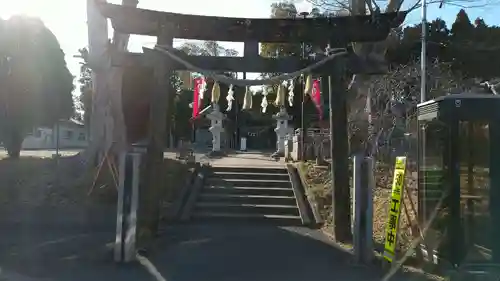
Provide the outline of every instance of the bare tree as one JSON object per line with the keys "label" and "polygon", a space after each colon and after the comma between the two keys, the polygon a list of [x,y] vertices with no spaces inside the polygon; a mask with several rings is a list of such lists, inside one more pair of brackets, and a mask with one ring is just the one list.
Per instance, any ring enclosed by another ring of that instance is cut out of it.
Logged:
{"label": "bare tree", "polygon": [[[92,70],[92,82],[94,97],[92,100],[92,114],[90,122],[91,126],[90,131],[90,146],[87,150],[86,160],[90,163],[94,162],[95,156],[101,157],[111,150],[112,154],[117,155],[126,148],[126,134],[124,116],[122,109],[121,91],[122,77],[122,69],[119,67],[111,67],[109,54],[110,49],[120,52],[126,51],[130,35],[126,34],[114,33],[112,41],[108,41],[108,30],[107,19],[102,16],[98,9],[98,4],[107,0],[87,0],[87,14],[89,45],[89,65]],[[137,7],[139,0],[122,0],[122,5],[133,7]]]}
{"label": "bare tree", "polygon": [[[379,11],[394,12],[404,9],[410,12],[420,7],[423,0],[391,0],[387,1],[373,0],[352,0],[348,1],[344,0],[305,0],[311,3],[314,7],[318,7],[324,11],[329,12],[348,11],[356,15],[356,11],[361,12],[361,7],[365,7],[362,13],[375,13],[379,8]],[[496,0],[427,0],[427,4],[437,4],[441,7],[445,6],[453,6],[463,8],[478,8],[487,6],[500,4],[500,2]],[[387,3],[385,8],[380,6],[385,3]]]}
{"label": "bare tree", "polygon": [[[417,104],[419,100],[420,86],[420,69],[419,62],[414,62],[408,65],[400,66],[390,70],[387,74],[379,76],[372,76],[367,83],[367,89],[371,94],[367,104],[370,108],[357,108],[351,112],[349,117],[350,123],[351,143],[356,150],[366,149],[371,156],[389,156],[392,151],[401,152],[402,147],[389,147],[385,145],[395,138],[394,131],[410,133],[415,137],[416,133],[414,123]],[[440,62],[436,60],[428,65],[427,73],[429,98],[433,98],[464,90],[468,83],[452,72],[450,64]],[[370,120],[366,120],[359,111],[371,111]]]}
{"label": "bare tree", "polygon": [[238,52],[233,49],[227,49],[220,44],[216,41],[205,41],[201,42],[193,41],[189,41],[182,44],[179,49],[190,55],[205,56],[237,56]]}
{"label": "bare tree", "polygon": [[[344,12],[356,15],[376,14],[382,12],[396,12],[404,9],[408,12],[412,12],[421,6],[422,0],[390,0],[385,2],[374,0],[305,0],[311,3],[316,7],[323,9],[323,11],[333,13]],[[371,97],[371,92],[369,88],[370,77],[365,75],[354,75],[349,86],[350,93],[351,110],[362,115],[355,118],[364,119],[369,123],[374,119],[370,115],[370,110],[364,110],[365,106],[358,106],[361,104],[369,104]],[[398,41],[398,29],[391,31],[388,37],[384,41],[372,43],[353,43],[353,48],[356,54],[363,58],[384,63],[387,50],[390,45]],[[490,5],[495,5],[499,3],[498,0],[427,0],[428,4],[450,5],[469,8]],[[375,139],[375,135],[370,135],[369,139]],[[385,7],[381,7],[381,3],[387,3]],[[370,133],[374,134],[374,130]]]}
{"label": "bare tree", "polygon": [[233,49],[225,49],[224,52],[224,56],[231,57],[235,57],[239,55],[239,52]]}

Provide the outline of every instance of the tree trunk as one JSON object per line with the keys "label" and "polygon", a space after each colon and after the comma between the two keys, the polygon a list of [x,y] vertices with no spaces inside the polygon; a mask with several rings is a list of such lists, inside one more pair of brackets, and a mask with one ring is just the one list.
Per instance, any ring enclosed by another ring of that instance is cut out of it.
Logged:
{"label": "tree trunk", "polygon": [[[370,156],[376,151],[374,146],[378,140],[375,123],[374,125],[372,106],[372,92],[366,87],[368,86],[370,77],[366,75],[354,75],[350,84],[350,105],[356,100],[356,104],[362,103],[366,105],[365,109],[355,113],[363,116],[356,116],[355,119],[362,119],[366,120],[366,130],[367,142],[364,147],[365,153]],[[385,57],[389,44],[395,39],[395,35],[391,32],[385,40],[380,42],[364,43],[353,43],[353,48],[355,53],[362,58],[378,61],[382,64],[385,63]],[[349,5],[350,5],[351,13],[355,15],[367,15],[367,1],[363,0],[350,0]],[[395,12],[400,9],[402,1],[396,0],[389,0],[386,10],[386,12]]]}
{"label": "tree trunk", "polygon": [[[126,51],[128,43],[129,35],[115,33],[113,37],[113,42],[111,45],[108,39],[107,19],[102,16],[99,12],[96,3],[106,0],[87,0],[87,8],[89,47],[89,63],[92,70],[93,89],[92,110],[92,114],[90,118],[90,144],[87,150],[86,160],[90,163],[97,163],[107,152],[112,156],[116,156],[126,149],[126,132],[122,104],[121,85],[122,87],[122,69],[117,67],[111,67],[110,60],[110,52],[121,51]],[[136,0],[124,0],[121,4],[136,7],[139,2]]]}
{"label": "tree trunk", "polygon": [[9,158],[16,159],[20,158],[20,153],[22,146],[23,139],[22,134],[18,129],[12,128],[8,133],[5,143],[5,147],[7,151]]}

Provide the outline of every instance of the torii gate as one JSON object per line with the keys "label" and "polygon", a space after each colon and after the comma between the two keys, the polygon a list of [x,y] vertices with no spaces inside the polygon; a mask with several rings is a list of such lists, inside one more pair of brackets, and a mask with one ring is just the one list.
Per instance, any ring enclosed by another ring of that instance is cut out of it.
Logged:
{"label": "torii gate", "polygon": [[[320,59],[290,57],[282,58],[264,58],[259,55],[259,42],[284,43],[297,43],[306,42],[324,46],[345,47],[351,42],[373,42],[385,40],[391,28],[399,26],[407,14],[403,12],[364,16],[351,16],[331,18],[307,19],[252,19],[186,15],[142,9],[105,3],[101,1],[97,6],[100,14],[111,21],[115,31],[124,34],[132,34],[157,36],[157,45],[171,47],[174,38],[221,41],[245,42],[244,57],[224,57],[188,56],[179,51],[174,54],[190,64],[208,71],[291,73],[314,63]],[[133,67],[153,70],[154,85],[150,99],[150,114],[146,162],[148,174],[145,180],[147,184],[143,189],[148,191],[141,195],[141,208],[139,220],[143,220],[154,232],[158,222],[152,214],[157,214],[159,209],[156,179],[162,174],[161,167],[163,159],[163,146],[166,133],[169,97],[173,92],[166,77],[174,70],[187,70],[186,66],[155,50],[144,48],[144,54],[137,54],[120,51],[111,53],[111,65],[116,68]],[[344,226],[350,225],[350,206],[348,146],[347,107],[346,97],[347,73],[378,74],[385,71],[379,64],[361,59],[352,52],[347,55],[334,59],[311,71],[323,77],[323,92],[330,92],[330,129],[331,133],[334,183],[334,207],[335,221],[342,225],[336,235],[341,236],[350,235],[350,230]]]}

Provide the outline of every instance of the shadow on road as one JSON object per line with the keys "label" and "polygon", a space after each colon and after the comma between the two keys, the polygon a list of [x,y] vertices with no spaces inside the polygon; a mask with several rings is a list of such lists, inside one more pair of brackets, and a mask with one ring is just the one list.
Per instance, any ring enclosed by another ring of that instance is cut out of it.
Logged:
{"label": "shadow on road", "polygon": [[[384,273],[378,268],[356,266],[352,263],[350,254],[329,241],[320,232],[300,227],[281,227],[244,224],[213,224],[200,224],[174,225],[168,227],[159,238],[148,258],[164,278],[169,281],[320,281],[363,281],[380,280]],[[137,263],[122,265],[113,262],[112,253],[112,244],[114,240],[114,226],[111,212],[101,212],[101,221],[93,225],[76,221],[63,223],[59,221],[36,221],[36,215],[31,222],[0,224],[2,231],[0,243],[0,280],[28,281],[41,280],[73,281],[102,280],[140,281],[145,280],[156,280],[144,268]],[[421,280],[406,274],[404,278],[398,276],[390,280]],[[98,216],[96,212],[84,215],[89,220]],[[80,216],[66,211],[71,218]]]}
{"label": "shadow on road", "polygon": [[[112,260],[110,244],[114,239],[114,228],[115,214],[111,208],[90,211],[69,207],[55,207],[33,206],[21,208],[0,208],[0,266],[1,270],[0,280],[16,281],[33,280],[103,280],[114,279],[122,274],[122,270],[118,270]],[[141,269],[137,266],[137,271],[146,276]]]}
{"label": "shadow on road", "polygon": [[[356,266],[351,261],[351,255],[334,244],[318,231],[300,227],[279,227],[267,225],[243,224],[224,224],[212,222],[175,225],[169,226],[159,238],[149,258],[160,273],[169,281],[335,281],[380,280],[384,273],[378,268]],[[140,264],[117,265],[112,258],[112,244],[115,240],[116,206],[93,207],[88,209],[70,202],[63,206],[48,206],[41,204],[25,204],[24,199],[28,198],[43,203],[47,186],[16,184],[17,180],[24,180],[28,177],[35,178],[37,183],[46,170],[37,167],[50,159],[25,159],[12,164],[23,164],[22,168],[17,167],[10,172],[0,169],[1,188],[9,183],[10,200],[20,203],[0,205],[0,280],[17,281],[46,280],[65,281],[112,280],[129,281],[155,280]],[[398,276],[390,280],[418,280],[415,276]],[[41,174],[35,176],[34,167]],[[0,167],[9,163],[0,161]],[[50,165],[44,166],[48,170],[54,168]],[[14,171],[20,171],[18,175],[13,176]],[[8,174],[12,180],[6,181]]]}
{"label": "shadow on road", "polygon": [[[350,253],[327,240],[327,238],[317,231],[299,227],[290,227],[260,226],[245,224],[232,225],[214,224],[196,224],[170,227],[164,235],[163,242],[149,258],[166,280],[185,281],[222,281],[226,280],[251,281],[312,281],[327,280],[331,281],[380,280],[384,273],[380,269],[353,265]],[[404,279],[391,279],[393,280],[416,280],[407,275]]]}

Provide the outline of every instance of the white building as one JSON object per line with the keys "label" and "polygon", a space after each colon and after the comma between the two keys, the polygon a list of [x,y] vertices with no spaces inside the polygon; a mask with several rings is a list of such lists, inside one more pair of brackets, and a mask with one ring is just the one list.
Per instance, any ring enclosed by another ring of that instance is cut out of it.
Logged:
{"label": "white building", "polygon": [[63,120],[59,121],[59,129],[56,124],[53,128],[43,127],[35,128],[24,140],[22,144],[22,149],[55,149],[57,145],[57,139],[55,136],[59,130],[59,148],[82,148],[88,146],[88,138],[86,129],[82,123],[73,119],[68,120]]}

